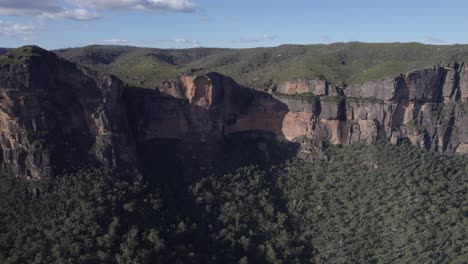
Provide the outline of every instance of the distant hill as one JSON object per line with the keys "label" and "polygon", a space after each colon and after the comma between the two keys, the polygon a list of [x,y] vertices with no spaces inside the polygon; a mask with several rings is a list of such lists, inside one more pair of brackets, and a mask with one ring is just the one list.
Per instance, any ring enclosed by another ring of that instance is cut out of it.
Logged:
{"label": "distant hill", "polygon": [[161,49],[115,46],[91,46],[79,48],[56,50],[57,54],[67,59],[96,67],[109,73],[114,74],[130,84],[145,87],[153,87],[163,80],[194,69],[200,71],[215,71],[232,77],[242,84],[259,89],[265,89],[279,82],[297,78],[316,78],[325,79],[331,82],[351,84],[407,72],[416,68],[421,68],[445,62],[458,61],[468,61],[468,45],[428,45],[417,43],[368,43],[353,42],[343,43],[308,45],[285,45],[271,48],[227,49],[198,48],[194,49]]}
{"label": "distant hill", "polygon": [[0,54],[3,54],[9,51],[8,50],[7,48],[1,48],[0,46]]}
{"label": "distant hill", "polygon": [[113,74],[130,84],[142,87],[153,87],[161,81],[175,77],[179,73],[185,72],[189,64],[193,62],[212,55],[223,54],[227,50],[219,49],[210,49],[202,48],[173,50],[165,49],[143,48],[120,46],[86,46],[88,47],[57,50],[55,51],[58,55],[75,62],[93,66],[100,70]]}

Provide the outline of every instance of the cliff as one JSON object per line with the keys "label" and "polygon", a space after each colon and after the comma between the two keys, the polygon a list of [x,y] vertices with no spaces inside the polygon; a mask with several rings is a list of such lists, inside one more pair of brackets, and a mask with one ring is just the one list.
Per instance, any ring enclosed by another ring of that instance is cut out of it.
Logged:
{"label": "cliff", "polygon": [[17,175],[33,178],[54,174],[72,166],[99,162],[111,166],[134,162],[135,156],[131,143],[132,137],[127,130],[126,112],[122,98],[124,86],[117,78],[92,71],[83,67],[79,67],[65,60],[58,58],[55,54],[33,46],[13,50],[0,58],[0,156],[3,166]]}
{"label": "cliff", "polygon": [[[296,80],[283,83],[277,86],[276,90],[282,92],[290,92],[286,94],[278,94],[279,98],[290,106],[290,116],[294,113],[298,116],[313,114],[310,124],[298,125],[304,122],[299,117],[297,121],[289,121],[290,130],[299,131],[305,138],[322,141],[328,141],[333,144],[348,144],[358,142],[373,144],[379,140],[387,140],[393,143],[397,143],[406,140],[421,147],[435,151],[449,153],[467,153],[468,140],[467,133],[468,71],[464,65],[456,65],[435,66],[429,69],[416,70],[393,78],[386,78],[376,81],[371,81],[338,89],[342,91],[342,95],[336,96],[336,86],[324,82],[317,91],[317,84],[308,80]],[[304,93],[314,94],[318,104],[314,111],[310,111],[300,94],[298,90]],[[292,140],[298,135],[285,133],[288,139]]]}
{"label": "cliff", "polygon": [[323,80],[295,79],[272,86],[269,92],[261,92],[240,85],[227,76],[211,72],[200,75],[184,75],[162,82],[153,89],[126,86],[114,76],[103,74],[65,60],[37,47],[24,47],[0,56],[0,144],[2,165],[17,175],[32,178],[47,176],[80,164],[99,163],[109,166],[149,166],[155,162],[179,160],[186,167],[204,170],[227,158],[231,158],[227,146],[235,147],[240,142],[248,142],[268,159],[286,158],[298,155],[305,157],[315,155],[314,149],[324,142],[335,144],[348,144],[358,142],[373,144],[380,140],[387,140],[395,144],[404,141],[438,152],[463,154],[468,152],[468,69],[463,65],[448,65],[413,71],[404,75],[347,86],[333,84]]}

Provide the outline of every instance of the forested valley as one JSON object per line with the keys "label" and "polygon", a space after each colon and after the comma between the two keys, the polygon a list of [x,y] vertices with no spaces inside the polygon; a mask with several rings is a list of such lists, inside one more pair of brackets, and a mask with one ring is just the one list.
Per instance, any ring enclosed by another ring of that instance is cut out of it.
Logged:
{"label": "forested valley", "polygon": [[414,146],[403,144],[398,146],[385,144],[370,146],[356,144],[347,146],[331,146],[325,150],[325,158],[312,161],[292,160],[281,164],[257,165],[244,161],[243,167],[222,173],[206,175],[195,181],[186,184],[171,173],[171,168],[161,168],[161,176],[158,171],[143,174],[132,170],[111,170],[104,168],[81,168],[59,176],[35,182],[19,180],[2,173],[0,198],[0,263],[289,263],[463,263],[468,259],[467,232],[468,207],[466,194],[468,169],[468,158],[460,156],[446,156],[422,150]]}

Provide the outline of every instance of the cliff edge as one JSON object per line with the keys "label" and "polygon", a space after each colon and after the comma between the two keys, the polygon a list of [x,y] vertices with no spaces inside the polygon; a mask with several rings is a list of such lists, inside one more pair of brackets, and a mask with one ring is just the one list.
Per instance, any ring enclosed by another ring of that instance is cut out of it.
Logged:
{"label": "cliff edge", "polygon": [[[161,83],[154,89],[127,86],[114,76],[100,73],[81,65],[72,63],[38,47],[28,46],[13,50],[0,56],[0,158],[2,166],[20,177],[37,178],[55,174],[62,170],[83,164],[95,163],[113,167],[142,165],[162,156],[169,146],[176,157],[186,164],[203,169],[215,166],[229,139],[241,135],[243,139],[268,137],[281,144],[282,148],[273,153],[261,142],[257,146],[267,157],[287,153],[287,157],[298,155],[305,157],[315,155],[314,149],[323,143],[348,144],[359,142],[373,144],[381,140],[396,143],[406,141],[432,151],[464,154],[468,153],[468,70],[465,65],[456,63],[416,70],[400,75],[348,86],[332,84],[324,80],[295,79],[273,85],[267,93],[240,85],[231,78],[214,72],[182,75]],[[173,142],[163,148],[160,142]]]}

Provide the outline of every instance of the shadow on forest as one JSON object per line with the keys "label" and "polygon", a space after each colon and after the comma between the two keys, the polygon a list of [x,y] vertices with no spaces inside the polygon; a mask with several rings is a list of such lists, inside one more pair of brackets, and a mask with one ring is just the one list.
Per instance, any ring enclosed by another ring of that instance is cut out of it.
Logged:
{"label": "shadow on forest", "polygon": [[[197,223],[198,231],[183,239],[190,243],[195,243],[198,250],[208,256],[215,250],[209,237],[208,226],[211,222],[204,218],[203,209],[198,206],[191,191],[191,186],[204,177],[230,173],[241,167],[255,165],[264,168],[284,162],[296,156],[299,150],[299,144],[286,140],[282,132],[283,121],[289,110],[288,106],[269,94],[224,82],[213,86],[236,87],[230,90],[225,88],[214,91],[212,103],[206,108],[191,102],[185,98],[178,98],[159,92],[161,91],[134,87],[128,87],[124,94],[129,122],[135,140],[139,166],[146,178],[159,189],[174,224],[187,218]],[[284,201],[277,206],[285,207]],[[216,76],[211,76],[212,80],[216,81]]]}

